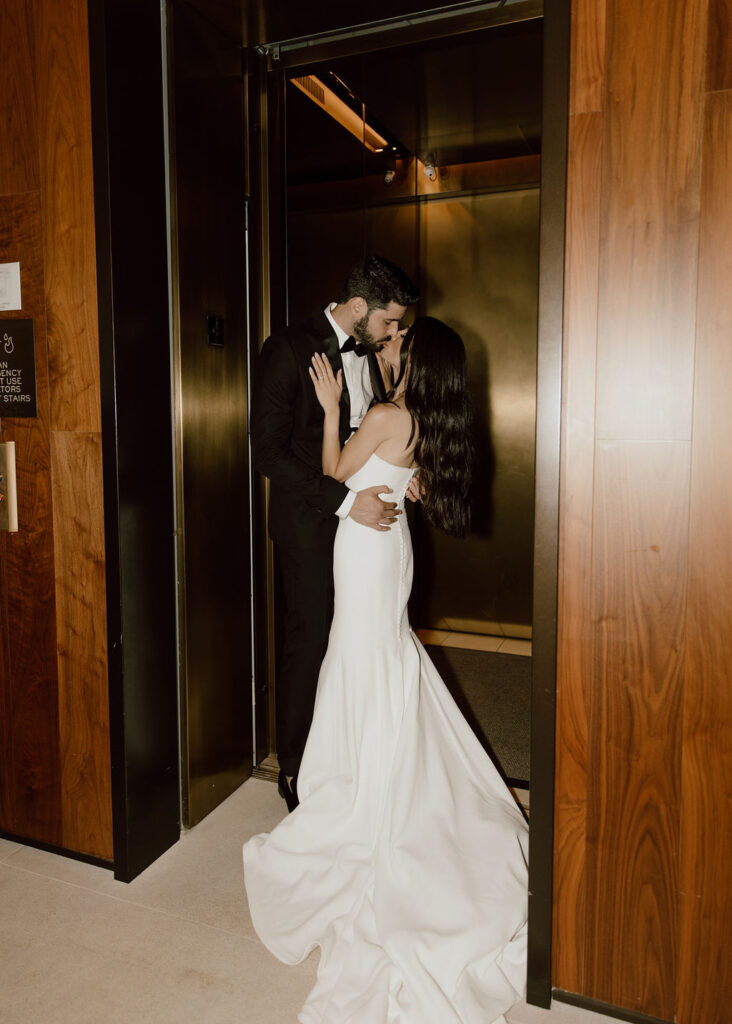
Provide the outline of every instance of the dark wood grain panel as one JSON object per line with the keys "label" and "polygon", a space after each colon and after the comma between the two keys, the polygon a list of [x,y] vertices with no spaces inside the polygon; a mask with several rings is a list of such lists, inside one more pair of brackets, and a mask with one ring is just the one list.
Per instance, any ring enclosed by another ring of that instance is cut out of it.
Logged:
{"label": "dark wood grain panel", "polygon": [[5,827],[16,833],[50,843],[61,841],[60,775],[58,729],[55,609],[49,435],[49,395],[46,348],[41,231],[41,204],[37,192],[0,199],[0,262],[11,259],[21,261],[22,315],[34,319],[38,417],[26,419],[2,418],[2,438],[16,442],[19,532],[5,536],[4,584],[6,588],[7,632],[9,643],[9,712],[13,759],[10,766],[12,817]]}
{"label": "dark wood grain panel", "polygon": [[606,12],[607,0],[573,0],[571,8],[570,106],[570,114],[583,113],[602,110],[604,90],[606,28]]}
{"label": "dark wood grain panel", "polygon": [[111,857],[111,809],[107,698],[103,515],[99,434],[53,435],[52,423],[79,431],[99,430],[99,371],[92,188],[87,10],[82,0],[60,5],[47,0],[34,4],[10,0],[0,8],[0,120],[3,126],[3,146],[0,152],[0,198],[0,260],[20,260],[23,301],[21,316],[32,317],[35,325],[38,415],[35,419],[2,418],[2,439],[16,441],[20,531],[0,539],[0,694],[1,734],[0,826],[19,835],[103,857]]}
{"label": "dark wood grain panel", "polygon": [[608,0],[608,32],[603,171],[604,211],[599,319],[597,435],[602,438],[689,439],[691,431],[691,399],[698,229],[700,132],[706,27],[706,0],[661,4],[638,4],[620,0]]}
{"label": "dark wood grain panel", "polygon": [[729,934],[732,917],[732,877],[729,870],[732,847],[732,689],[730,685],[732,584],[732,411],[730,392],[732,385],[732,246],[732,91],[708,97],[704,139],[695,380],[694,426],[692,448],[686,679],[683,722],[683,773],[679,877],[679,976],[678,1021],[682,1024],[727,1020],[732,1002],[732,961],[729,954]]}
{"label": "dark wood grain panel", "polygon": [[591,589],[595,392],[595,368],[597,337],[597,305],[601,185],[602,119],[598,112],[570,117],[565,303],[560,542],[560,578],[558,612],[558,653],[555,818],[555,951],[553,963],[554,985],[570,991],[581,991],[583,982],[582,954],[584,943],[587,756],[587,697],[591,682]]}
{"label": "dark wood grain panel", "polygon": [[100,431],[100,402],[93,193],[87,13],[87,2],[75,0],[61,5],[53,0],[40,0],[36,5],[36,63],[38,87],[41,184],[44,203],[44,248],[48,329],[49,368],[52,382],[51,401],[52,430]]}
{"label": "dark wood grain panel", "polygon": [[101,437],[97,434],[53,432],[51,442],[56,577],[55,581],[58,637],[59,717],[64,847],[109,859],[113,856],[107,667],[104,525],[100,497],[102,490],[102,464]]}
{"label": "dark wood grain panel", "polygon": [[709,0],[709,16],[707,58],[707,76],[706,81],[707,89],[711,91],[732,89],[732,0]]}
{"label": "dark wood grain panel", "polygon": [[38,146],[36,115],[36,99],[34,78],[32,5],[25,0],[4,0],[0,5],[0,121],[2,140],[0,147],[0,196],[35,190],[39,187]]}
{"label": "dark wood grain panel", "polygon": [[676,895],[684,654],[685,588],[689,495],[689,444],[685,443],[630,442],[600,442],[596,449],[595,520],[593,543],[593,614],[594,664],[590,702],[590,755],[588,767],[586,980],[585,993],[599,1000],[671,1021],[674,1017],[677,951]]}
{"label": "dark wood grain panel", "polygon": [[[3,531],[0,535],[0,828],[9,829],[12,821],[12,779],[13,749],[11,724],[12,708],[12,693],[10,663],[10,643],[8,630],[7,583],[7,554],[6,535]],[[0,441],[3,436],[0,430]]]}

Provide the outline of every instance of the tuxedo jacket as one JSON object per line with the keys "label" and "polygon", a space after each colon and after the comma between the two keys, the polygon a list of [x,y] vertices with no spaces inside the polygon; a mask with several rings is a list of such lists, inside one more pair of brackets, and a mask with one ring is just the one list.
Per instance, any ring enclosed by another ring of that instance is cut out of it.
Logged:
{"label": "tuxedo jacket", "polygon": [[[283,328],[265,341],[255,368],[252,402],[252,444],[255,469],[270,479],[269,532],[275,543],[295,547],[313,547],[332,542],[338,523],[335,513],[349,492],[345,485],[321,473],[321,453],[324,415],[309,374],[313,354],[325,352],[335,373],[343,367],[337,337],[324,313],[319,311],[302,324]],[[350,434],[350,398],[344,381],[340,412],[340,440],[343,445]],[[368,352],[370,375],[375,398],[381,401],[387,396],[376,356]]]}

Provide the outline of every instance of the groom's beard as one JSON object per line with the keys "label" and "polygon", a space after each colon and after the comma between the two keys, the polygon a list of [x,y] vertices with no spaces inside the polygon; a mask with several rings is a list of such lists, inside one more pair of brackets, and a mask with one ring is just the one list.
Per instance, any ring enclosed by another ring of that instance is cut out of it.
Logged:
{"label": "groom's beard", "polygon": [[368,325],[368,316],[367,314],[353,325],[352,335],[357,342],[363,344],[370,352],[377,352],[381,350],[389,339],[388,336],[381,339],[375,339],[369,330]]}

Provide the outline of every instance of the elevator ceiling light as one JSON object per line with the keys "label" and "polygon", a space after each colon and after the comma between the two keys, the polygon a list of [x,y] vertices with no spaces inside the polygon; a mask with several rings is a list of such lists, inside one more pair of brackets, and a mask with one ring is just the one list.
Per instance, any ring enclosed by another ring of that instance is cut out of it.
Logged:
{"label": "elevator ceiling light", "polygon": [[314,75],[310,75],[292,79],[291,82],[305,95],[359,140],[366,148],[375,153],[380,152],[389,144],[385,138],[372,128],[352,109],[329,88]]}

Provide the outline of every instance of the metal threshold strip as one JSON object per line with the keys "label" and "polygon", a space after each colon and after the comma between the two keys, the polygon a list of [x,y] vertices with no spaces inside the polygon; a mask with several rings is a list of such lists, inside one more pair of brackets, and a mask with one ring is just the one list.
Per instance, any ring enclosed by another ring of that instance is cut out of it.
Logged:
{"label": "metal threshold strip", "polygon": [[317,34],[261,44],[254,48],[258,54],[269,57],[272,66],[287,67],[325,58],[335,49],[340,53],[401,45],[407,35],[412,39],[439,36],[541,18],[543,14],[544,0],[468,0],[462,3],[446,5],[409,15],[404,15]]}

